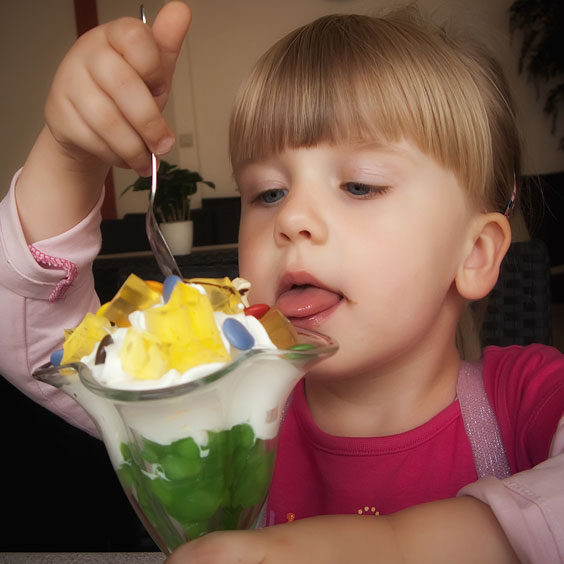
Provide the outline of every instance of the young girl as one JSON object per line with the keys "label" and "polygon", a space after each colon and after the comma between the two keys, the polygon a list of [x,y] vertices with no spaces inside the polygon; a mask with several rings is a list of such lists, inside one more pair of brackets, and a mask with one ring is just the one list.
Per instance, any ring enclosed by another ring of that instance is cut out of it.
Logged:
{"label": "young girl", "polygon": [[[456,345],[456,329],[468,303],[484,298],[495,284],[511,235],[508,220],[519,178],[519,146],[509,94],[498,65],[478,48],[450,39],[404,13],[382,18],[337,15],[320,19],[282,39],[261,59],[238,95],[231,123],[231,158],[241,195],[240,272],[253,283],[250,301],[276,304],[297,326],[318,329],[340,342],[338,353],[312,370],[296,388],[284,420],[266,518],[269,526],[261,530],[215,533],[179,548],[167,561],[174,564],[198,562],[468,562],[564,562],[564,421],[564,358],[554,349],[538,346],[485,349],[478,380],[486,390],[468,395],[460,384],[474,368],[462,363]],[[47,124],[2,206],[1,298],[14,322],[1,341],[12,350],[1,359],[0,371],[32,397],[85,429],[91,425],[83,411],[31,380],[29,374],[58,344],[63,327],[73,326],[96,302],[89,265],[97,250],[101,186],[108,164],[122,164],[146,174],[150,149],[163,154],[173,139],[160,115],[178,50],[190,19],[184,5],[166,4],[151,30],[132,20],[120,20],[94,30],[78,41],[59,68],[47,104]],[[495,463],[482,472],[478,452],[495,439]],[[473,404],[463,421],[456,390]],[[478,420],[493,412],[500,432]]]}

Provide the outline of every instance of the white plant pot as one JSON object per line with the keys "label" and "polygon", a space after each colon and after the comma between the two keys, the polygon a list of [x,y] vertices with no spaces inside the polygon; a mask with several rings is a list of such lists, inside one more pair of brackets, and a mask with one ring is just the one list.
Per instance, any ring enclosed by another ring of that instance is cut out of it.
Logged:
{"label": "white plant pot", "polygon": [[186,221],[182,221],[158,224],[162,233],[173,255],[185,255],[191,252],[193,244],[193,223],[190,219]]}

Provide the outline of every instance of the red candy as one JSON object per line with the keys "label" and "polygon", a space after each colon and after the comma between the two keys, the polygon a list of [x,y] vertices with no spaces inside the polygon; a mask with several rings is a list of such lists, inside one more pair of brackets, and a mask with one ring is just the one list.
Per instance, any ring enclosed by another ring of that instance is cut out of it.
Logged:
{"label": "red candy", "polygon": [[262,318],[271,307],[265,304],[254,304],[244,309],[244,313],[248,316],[252,316],[258,319]]}

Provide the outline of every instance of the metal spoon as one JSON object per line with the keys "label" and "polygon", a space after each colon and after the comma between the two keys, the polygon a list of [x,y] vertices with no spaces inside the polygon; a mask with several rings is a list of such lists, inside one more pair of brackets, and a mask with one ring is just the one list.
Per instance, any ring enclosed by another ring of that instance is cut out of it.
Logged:
{"label": "metal spoon", "polygon": [[[152,165],[152,174],[151,191],[148,209],[146,214],[145,225],[147,237],[159,268],[165,277],[173,275],[183,278],[182,274],[166,241],[160,229],[154,213],[154,203],[157,187],[157,174],[158,170],[156,157],[154,153],[151,153]],[[147,23],[143,4],[140,7],[140,16],[143,23]]]}
{"label": "metal spoon", "polygon": [[183,278],[182,274],[167,243],[160,229],[154,213],[153,207],[157,188],[157,160],[155,154],[151,153],[152,165],[152,177],[150,198],[145,220],[145,226],[148,240],[159,268],[165,277],[173,275]]}

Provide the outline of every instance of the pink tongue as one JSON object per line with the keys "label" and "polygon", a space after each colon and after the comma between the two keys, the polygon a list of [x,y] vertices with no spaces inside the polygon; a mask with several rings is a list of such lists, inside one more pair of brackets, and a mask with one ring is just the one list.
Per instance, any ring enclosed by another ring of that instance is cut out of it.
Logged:
{"label": "pink tongue", "polygon": [[339,294],[314,286],[299,286],[282,293],[275,304],[286,317],[305,317],[316,314],[329,308],[336,304],[342,298]]}

